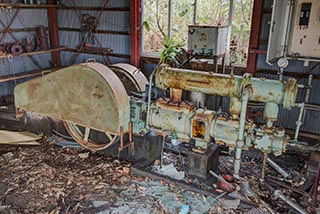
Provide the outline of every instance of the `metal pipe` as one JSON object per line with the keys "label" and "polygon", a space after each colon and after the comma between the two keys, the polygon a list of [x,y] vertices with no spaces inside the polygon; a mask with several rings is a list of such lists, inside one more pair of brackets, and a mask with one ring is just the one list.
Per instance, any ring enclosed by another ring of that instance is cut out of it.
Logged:
{"label": "metal pipe", "polygon": [[120,127],[120,150],[122,150],[124,146],[124,142],[123,135],[124,137],[123,128],[121,125]]}
{"label": "metal pipe", "polygon": [[133,128],[131,120],[128,124],[129,139],[129,142],[132,143],[133,141],[133,134],[132,136],[133,132]]}
{"label": "metal pipe", "polygon": [[[309,101],[310,94],[312,86],[312,83],[313,75],[309,75],[308,80],[308,86],[306,90],[305,101],[305,103],[308,103]],[[302,124],[304,124],[306,115],[306,109],[307,111],[306,107],[303,113],[302,120]]]}
{"label": "metal pipe", "polygon": [[268,157],[268,153],[264,152],[263,155],[263,161],[262,166],[261,177],[263,181],[265,177],[265,176],[267,161]]}
{"label": "metal pipe", "polygon": [[280,68],[279,75],[279,81],[283,81],[283,75],[284,69],[282,68]]}
{"label": "metal pipe", "polygon": [[149,126],[149,122],[151,109],[150,107],[151,105],[151,101],[152,87],[153,79],[155,74],[157,70],[157,68],[154,68],[154,69],[150,76],[149,85],[148,97],[148,101],[147,108],[148,108],[146,120],[146,127],[148,130]]}
{"label": "metal pipe", "polygon": [[291,177],[289,173],[288,173],[281,167],[275,162],[272,159],[268,158],[267,159],[267,163],[275,170],[285,178],[287,178]]}
{"label": "metal pipe", "polygon": [[234,0],[230,0],[229,3],[229,10],[228,27],[227,38],[226,55],[226,60],[227,64],[229,64],[230,54],[230,47],[231,39],[232,25],[233,21],[234,5]]}
{"label": "metal pipe", "polygon": [[248,90],[247,88],[243,91],[242,96],[242,100],[240,117],[239,126],[238,139],[236,143],[236,150],[234,162],[234,177],[238,179],[239,179],[239,175],[241,158],[242,148],[244,144],[243,140],[244,138],[245,124],[246,120],[246,116],[247,106],[250,94],[249,88]]}
{"label": "metal pipe", "polygon": [[140,11],[141,15],[140,14],[141,18],[141,22],[140,24],[142,32],[141,34],[140,32],[141,44],[141,50],[146,50],[144,49],[145,45],[145,41],[144,32],[146,32],[146,30],[143,23],[145,22],[145,7],[143,2],[145,1],[142,1],[140,10],[141,12]]}
{"label": "metal pipe", "polygon": [[320,178],[320,162],[318,162],[318,167],[316,179],[315,179],[313,191],[314,191],[312,195],[312,210],[315,214],[317,206],[318,202],[317,204],[318,199],[317,201],[318,193],[318,189]]}
{"label": "metal pipe", "polygon": [[196,25],[197,25],[198,11],[198,0],[194,0],[194,11],[193,24]]}
{"label": "metal pipe", "polygon": [[302,214],[307,214],[307,211],[303,209],[291,200],[284,195],[280,190],[275,190],[273,196],[272,196],[274,200],[277,200],[279,198],[287,204],[297,211]]}
{"label": "metal pipe", "polygon": [[298,142],[298,137],[301,125],[302,125],[302,117],[304,110],[304,105],[305,107],[304,103],[300,103],[296,105],[299,107],[300,107],[300,111],[299,113],[298,120],[296,122],[296,128],[294,138],[295,143],[297,140]]}
{"label": "metal pipe", "polygon": [[173,13],[172,0],[168,0],[168,38],[171,39],[172,37],[172,15]]}
{"label": "metal pipe", "polygon": [[250,97],[250,101],[254,101],[267,103],[268,102],[278,104],[283,104],[284,109],[289,109],[295,106],[298,87],[297,81],[294,79],[289,79],[285,82],[280,82],[277,80],[272,80],[247,77],[237,76],[232,76],[224,74],[209,73],[207,72],[174,68],[169,68],[164,66],[160,66],[156,74],[156,86],[161,89],[165,90],[168,88],[174,88],[189,91],[199,92],[207,94],[232,97],[238,97],[240,92],[242,91],[243,84],[251,84],[252,90],[252,94]]}

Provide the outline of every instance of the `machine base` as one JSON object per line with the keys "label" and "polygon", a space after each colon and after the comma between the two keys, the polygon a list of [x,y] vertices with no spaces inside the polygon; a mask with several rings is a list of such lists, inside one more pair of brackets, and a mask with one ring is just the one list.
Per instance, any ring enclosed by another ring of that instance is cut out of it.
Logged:
{"label": "machine base", "polygon": [[[132,155],[129,151],[129,147],[126,148],[120,152],[120,156],[118,149],[120,145],[119,142],[117,142],[107,149],[102,151],[104,155],[105,154],[116,158],[119,157],[124,160],[136,161],[143,162],[143,165],[149,165],[155,161],[156,159],[160,160],[162,148],[162,137],[160,136],[156,136],[149,133],[149,134],[140,137],[138,136],[133,136],[134,148],[134,152]],[[124,139],[125,145],[127,145],[128,140],[128,136],[126,135],[125,134]]]}
{"label": "machine base", "polygon": [[215,145],[210,146],[205,153],[199,153],[192,151],[190,151],[188,155],[188,160],[187,169],[186,171],[188,175],[194,176],[206,179],[208,175],[209,170],[213,170],[217,168],[218,164],[218,160],[219,154],[220,149],[218,145],[214,144]]}

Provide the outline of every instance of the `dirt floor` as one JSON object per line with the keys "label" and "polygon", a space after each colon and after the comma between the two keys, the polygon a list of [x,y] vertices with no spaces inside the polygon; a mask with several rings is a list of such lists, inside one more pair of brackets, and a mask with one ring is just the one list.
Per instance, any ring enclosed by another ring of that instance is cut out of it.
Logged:
{"label": "dirt floor", "polygon": [[[234,184],[235,191],[227,194],[234,199],[227,199],[201,193],[183,189],[174,182],[169,182],[165,180],[155,181],[147,177],[133,174],[131,164],[125,161],[121,161],[102,155],[77,148],[64,148],[44,140],[40,146],[0,146],[0,213],[48,213],[52,214],[59,213],[120,213],[210,213],[295,213],[284,203],[278,200],[270,203],[270,192],[259,187],[260,179],[254,173],[259,171],[258,158],[251,155],[243,166],[243,175],[247,179],[239,184]],[[301,198],[300,205],[306,204],[303,208],[307,210],[310,203],[310,196],[303,196],[307,191],[296,193],[285,187],[281,187],[283,191],[297,202],[295,198]],[[239,207],[240,199],[257,205],[246,209]],[[222,159],[223,164],[219,171],[229,171],[228,159]],[[268,182],[284,183],[272,176],[271,170]],[[251,189],[246,189],[246,183],[250,184]],[[222,195],[227,195],[225,191],[219,190]],[[291,189],[296,190],[292,185],[287,184]],[[187,180],[186,182],[195,182],[196,180]],[[220,187],[213,185],[213,189]]]}

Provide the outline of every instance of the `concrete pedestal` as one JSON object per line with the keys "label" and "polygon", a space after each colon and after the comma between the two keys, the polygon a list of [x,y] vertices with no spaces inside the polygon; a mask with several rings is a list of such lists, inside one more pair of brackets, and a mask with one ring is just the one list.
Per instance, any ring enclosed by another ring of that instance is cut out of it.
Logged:
{"label": "concrete pedestal", "polygon": [[215,170],[218,166],[218,162],[219,152],[220,150],[218,145],[214,144],[204,153],[199,153],[192,151],[189,152],[188,156],[187,173],[188,175],[197,177],[205,179],[207,178],[209,170]]}

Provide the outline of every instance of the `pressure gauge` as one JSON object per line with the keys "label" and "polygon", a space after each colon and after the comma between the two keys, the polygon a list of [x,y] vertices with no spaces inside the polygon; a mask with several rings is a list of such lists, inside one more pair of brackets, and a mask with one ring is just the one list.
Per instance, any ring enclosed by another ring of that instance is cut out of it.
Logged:
{"label": "pressure gauge", "polygon": [[278,67],[283,69],[287,67],[289,63],[287,59],[285,58],[281,58],[277,61],[277,65],[280,66]]}

